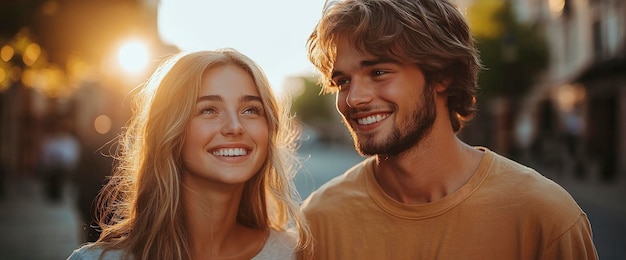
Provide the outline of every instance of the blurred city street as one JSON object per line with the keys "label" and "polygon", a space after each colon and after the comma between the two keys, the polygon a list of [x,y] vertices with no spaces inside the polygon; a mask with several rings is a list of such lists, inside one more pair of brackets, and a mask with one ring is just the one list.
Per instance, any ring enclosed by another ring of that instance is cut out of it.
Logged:
{"label": "blurred city street", "polygon": [[[204,0],[187,5],[164,3],[169,1],[140,0],[84,1],[55,0],[51,1],[0,1],[0,260],[64,259],[81,244],[95,239],[98,234],[88,227],[93,199],[111,171],[118,138],[133,112],[133,97],[164,58],[176,53],[197,49],[236,48],[260,63],[277,96],[291,102],[289,111],[303,124],[303,143],[300,152],[302,166],[294,180],[302,200],[323,184],[364,159],[354,151],[346,128],[337,112],[335,95],[320,95],[320,83],[303,47],[323,7],[322,1],[287,5],[272,1],[249,1],[245,15],[238,7],[235,16],[226,8]],[[457,136],[466,143],[483,146],[537,170],[567,189],[589,217],[600,259],[626,259],[626,73],[626,1],[610,0],[491,1],[483,0],[452,0],[466,14],[483,67],[478,78],[476,97],[478,115],[465,125]],[[248,18],[230,20],[207,29],[208,18],[222,20],[217,16],[206,17],[206,7],[199,4],[209,4],[228,18],[240,16]],[[250,23],[256,15],[275,19],[276,24]],[[63,177],[70,177],[73,181],[58,189]],[[218,47],[215,40],[225,40]],[[202,23],[186,21],[201,19]]]}
{"label": "blurred city street", "polygon": [[[42,191],[42,184],[35,179],[15,179],[7,180],[4,194],[0,200],[0,256],[4,259],[14,260],[29,259],[64,259],[78,246],[83,242],[80,219],[71,187],[66,189],[62,203],[50,203]],[[561,183],[579,203],[590,219],[594,234],[594,240],[601,259],[605,260],[616,259],[626,259],[626,249],[623,244],[626,239],[626,190],[617,186],[585,183],[572,180]],[[312,145],[304,147],[300,150],[303,166],[296,179],[296,185],[302,197],[306,197],[317,187],[363,159],[350,147],[341,147]]]}

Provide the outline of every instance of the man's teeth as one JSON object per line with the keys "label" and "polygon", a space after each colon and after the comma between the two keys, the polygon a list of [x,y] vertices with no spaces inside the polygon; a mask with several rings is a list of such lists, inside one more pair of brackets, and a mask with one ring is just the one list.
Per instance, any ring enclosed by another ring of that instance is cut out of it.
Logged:
{"label": "man's teeth", "polygon": [[358,124],[363,125],[367,125],[375,123],[380,121],[387,117],[387,115],[380,115],[381,114],[377,115],[369,116],[368,117],[357,119]]}
{"label": "man's teeth", "polygon": [[220,149],[213,151],[213,155],[220,156],[242,156],[247,154],[247,150],[243,148],[228,148],[226,149]]}

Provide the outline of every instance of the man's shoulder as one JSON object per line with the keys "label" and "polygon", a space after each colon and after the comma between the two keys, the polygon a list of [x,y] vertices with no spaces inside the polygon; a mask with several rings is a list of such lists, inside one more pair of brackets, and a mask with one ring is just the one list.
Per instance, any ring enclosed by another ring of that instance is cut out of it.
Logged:
{"label": "man's shoulder", "polygon": [[486,183],[490,188],[501,187],[494,190],[499,190],[502,196],[517,202],[524,202],[519,205],[531,205],[536,209],[542,209],[549,212],[560,212],[564,215],[577,216],[583,212],[577,203],[569,193],[561,185],[546,177],[536,170],[519,163],[511,159],[492,153],[494,157],[494,163]]}

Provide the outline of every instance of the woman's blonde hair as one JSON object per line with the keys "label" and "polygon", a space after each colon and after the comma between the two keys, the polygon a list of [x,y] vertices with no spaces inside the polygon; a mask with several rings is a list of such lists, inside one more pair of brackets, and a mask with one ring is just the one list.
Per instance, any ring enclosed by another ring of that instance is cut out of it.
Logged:
{"label": "woman's blonde hair", "polygon": [[177,54],[169,58],[157,69],[145,85],[136,93],[133,105],[133,116],[124,132],[119,138],[119,146],[115,154],[117,164],[113,175],[100,193],[98,222],[102,232],[96,244],[102,245],[106,249],[122,249],[137,259],[189,259],[190,245],[181,200],[182,148],[185,138],[187,122],[191,119],[197,96],[202,84],[202,76],[208,69],[229,64],[238,66],[247,71],[254,80],[262,100],[268,124],[270,138],[268,156],[261,169],[245,185],[237,217],[239,223],[254,228],[284,230],[288,228],[296,228],[299,235],[298,249],[305,250],[310,242],[310,232],[299,209],[300,198],[292,181],[297,169],[298,162],[295,154],[297,133],[288,112],[288,107],[277,100],[267,79],[260,67],[248,57],[232,49]]}

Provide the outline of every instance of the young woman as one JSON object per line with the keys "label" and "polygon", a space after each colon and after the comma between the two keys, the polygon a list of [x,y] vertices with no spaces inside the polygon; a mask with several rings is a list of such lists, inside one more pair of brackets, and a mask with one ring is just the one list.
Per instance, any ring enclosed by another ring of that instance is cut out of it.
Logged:
{"label": "young woman", "polygon": [[177,55],[163,63],[136,96],[134,114],[125,132],[121,137],[116,172],[101,192],[99,222],[102,232],[98,240],[73,251],[69,259],[163,259],[294,259],[296,250],[306,250],[311,235],[298,208],[298,195],[292,182],[295,171],[294,134],[286,109],[278,103],[264,74],[258,65],[246,56],[232,49],[205,51]]}

